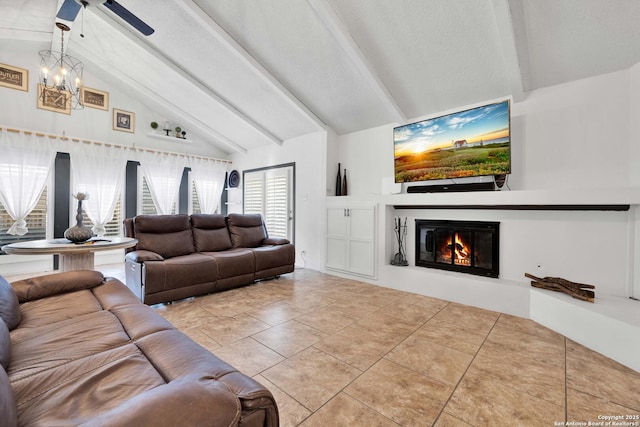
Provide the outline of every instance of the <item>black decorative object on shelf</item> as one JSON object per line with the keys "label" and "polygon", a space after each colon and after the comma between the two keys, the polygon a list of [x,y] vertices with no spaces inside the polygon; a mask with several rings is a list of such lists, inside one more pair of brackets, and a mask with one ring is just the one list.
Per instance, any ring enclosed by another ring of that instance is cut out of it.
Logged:
{"label": "black decorative object on shelf", "polygon": [[347,196],[348,194],[347,175],[347,171],[348,170],[344,169],[344,172],[342,184],[342,188],[341,195],[343,196]]}
{"label": "black decorative object on shelf", "polygon": [[338,166],[338,170],[336,180],[335,196],[341,196],[342,194],[341,189],[342,191],[342,186],[341,169],[341,165],[339,162]]}
{"label": "black decorative object on shelf", "polygon": [[391,265],[400,266],[409,266],[408,262],[406,258],[406,253],[405,249],[407,230],[407,218],[405,217],[403,222],[399,217],[394,219],[394,229],[399,249],[391,261]]}
{"label": "black decorative object on shelf", "polygon": [[240,180],[240,176],[238,171],[237,170],[233,170],[229,175],[228,180],[228,187],[231,188],[236,188],[239,186]]}

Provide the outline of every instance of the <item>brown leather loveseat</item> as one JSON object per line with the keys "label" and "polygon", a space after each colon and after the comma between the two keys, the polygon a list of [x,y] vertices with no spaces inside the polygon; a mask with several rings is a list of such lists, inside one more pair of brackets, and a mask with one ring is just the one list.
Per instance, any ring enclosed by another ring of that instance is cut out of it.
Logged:
{"label": "brown leather loveseat", "polygon": [[232,214],[228,216],[199,214],[188,215],[178,214],[174,215],[141,215],[125,220],[125,234],[138,240],[137,245],[129,250],[125,258],[127,286],[146,304],[156,304],[229,289],[252,283],[256,280],[265,279],[294,271],[295,247],[286,239],[269,238],[261,214]]}
{"label": "brown leather loveseat", "polygon": [[23,426],[105,426],[118,427],[141,426],[232,426],[278,427],[278,411],[272,395],[266,388],[201,347],[140,301],[119,280],[105,278],[97,271],[74,271],[47,275],[10,283],[0,276],[0,425],[4,427]]}

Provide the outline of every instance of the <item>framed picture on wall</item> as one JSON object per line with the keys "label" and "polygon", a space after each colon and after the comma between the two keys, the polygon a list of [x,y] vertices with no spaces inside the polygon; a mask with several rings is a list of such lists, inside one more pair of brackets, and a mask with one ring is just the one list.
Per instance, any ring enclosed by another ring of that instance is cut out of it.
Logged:
{"label": "framed picture on wall", "polygon": [[11,88],[24,91],[28,91],[28,70],[4,64],[0,63],[0,86],[5,87]]}
{"label": "framed picture on wall", "polygon": [[135,125],[135,114],[131,112],[126,111],[113,108],[113,129],[116,130],[125,132],[134,133]]}
{"label": "framed picture on wall", "polygon": [[71,100],[72,94],[67,91],[62,91],[52,88],[48,88],[41,84],[38,84],[38,91],[37,108],[41,109],[71,115]]}
{"label": "framed picture on wall", "polygon": [[109,96],[108,92],[86,87],[81,87],[81,105],[87,107],[99,109],[107,111],[109,110]]}

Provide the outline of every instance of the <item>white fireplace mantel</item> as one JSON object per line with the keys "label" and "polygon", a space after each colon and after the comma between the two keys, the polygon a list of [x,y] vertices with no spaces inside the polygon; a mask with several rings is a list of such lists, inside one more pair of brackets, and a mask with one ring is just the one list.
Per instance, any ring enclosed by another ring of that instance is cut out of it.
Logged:
{"label": "white fireplace mantel", "polygon": [[597,209],[599,205],[604,210],[608,210],[606,206],[633,205],[640,205],[640,187],[630,187],[626,188],[572,189],[542,190],[514,190],[466,192],[395,194],[381,196],[381,204],[399,208],[408,207],[420,207],[425,208],[442,207],[454,209],[459,208],[492,208],[519,209],[528,207],[535,208],[548,208],[552,210],[555,207],[563,208],[572,206],[585,208],[591,206]]}

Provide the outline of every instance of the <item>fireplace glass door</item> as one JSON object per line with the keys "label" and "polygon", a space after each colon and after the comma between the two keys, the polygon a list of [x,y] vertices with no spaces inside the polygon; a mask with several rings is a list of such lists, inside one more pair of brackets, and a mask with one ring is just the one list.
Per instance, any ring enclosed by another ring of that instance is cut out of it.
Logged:
{"label": "fireplace glass door", "polygon": [[426,267],[462,272],[491,277],[498,277],[498,263],[499,223],[493,222],[429,220],[416,220],[416,265]]}

